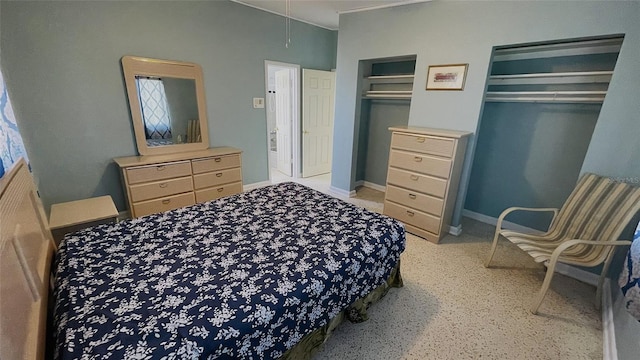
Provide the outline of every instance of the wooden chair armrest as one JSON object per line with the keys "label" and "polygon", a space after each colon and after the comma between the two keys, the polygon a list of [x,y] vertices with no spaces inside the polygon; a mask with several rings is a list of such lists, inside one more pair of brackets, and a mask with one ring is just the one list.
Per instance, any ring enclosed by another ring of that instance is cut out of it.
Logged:
{"label": "wooden chair armrest", "polygon": [[504,210],[500,215],[497,222],[496,226],[497,230],[502,229],[502,223],[506,216],[511,213],[517,211],[541,212],[554,212],[553,218],[551,223],[552,225],[559,211],[559,208],[537,208],[515,207],[511,207]]}

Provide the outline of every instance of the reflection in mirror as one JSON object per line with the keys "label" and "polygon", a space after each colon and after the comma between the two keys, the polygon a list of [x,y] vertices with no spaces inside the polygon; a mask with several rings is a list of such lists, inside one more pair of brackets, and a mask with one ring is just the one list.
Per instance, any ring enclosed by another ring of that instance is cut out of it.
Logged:
{"label": "reflection in mirror", "polygon": [[208,125],[202,69],[198,64],[185,62],[128,56],[123,56],[122,61],[123,73],[128,97],[137,147],[140,155],[152,155],[169,154],[178,152],[204,150],[209,147]]}
{"label": "reflection in mirror", "polygon": [[198,119],[198,110],[196,94],[195,80],[167,77],[162,78],[136,75],[136,82],[145,132],[145,138],[148,146],[157,146],[188,143],[198,143],[202,141]]}

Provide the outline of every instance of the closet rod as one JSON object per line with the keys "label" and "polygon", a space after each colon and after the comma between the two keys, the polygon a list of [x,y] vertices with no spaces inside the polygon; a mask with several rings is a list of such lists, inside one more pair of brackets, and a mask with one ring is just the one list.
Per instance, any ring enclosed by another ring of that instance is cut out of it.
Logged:
{"label": "closet rod", "polygon": [[563,95],[606,95],[606,91],[515,91],[511,92],[503,91],[498,92],[487,92],[487,95],[554,95],[552,96]]}
{"label": "closet rod", "polygon": [[363,98],[368,99],[378,99],[376,98],[383,99],[411,99],[411,94],[367,94],[363,96]]}
{"label": "closet rod", "polygon": [[599,103],[603,102],[607,91],[522,91],[520,92],[487,92],[486,101],[491,102],[554,102],[577,103]]}
{"label": "closet rod", "polygon": [[604,98],[583,98],[579,97],[569,98],[547,98],[525,97],[518,97],[510,98],[506,97],[502,98],[494,98],[488,97],[484,100],[487,102],[514,102],[547,103],[602,103],[604,100]]}
{"label": "closet rod", "polygon": [[491,85],[513,85],[536,84],[565,84],[588,83],[608,83],[610,82],[613,71],[592,71],[588,72],[573,72],[551,73],[532,73],[524,74],[502,75],[491,75],[488,84]]}
{"label": "closet rod", "polygon": [[412,94],[412,90],[369,90],[365,92],[369,95],[372,94]]}

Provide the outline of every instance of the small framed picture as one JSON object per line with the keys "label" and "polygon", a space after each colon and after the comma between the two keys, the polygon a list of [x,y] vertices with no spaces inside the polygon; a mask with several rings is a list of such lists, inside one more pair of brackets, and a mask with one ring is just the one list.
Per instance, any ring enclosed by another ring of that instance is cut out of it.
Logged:
{"label": "small framed picture", "polygon": [[452,64],[448,65],[429,65],[427,79],[426,90],[458,90],[460,91],[464,89],[465,80],[468,67],[468,64]]}

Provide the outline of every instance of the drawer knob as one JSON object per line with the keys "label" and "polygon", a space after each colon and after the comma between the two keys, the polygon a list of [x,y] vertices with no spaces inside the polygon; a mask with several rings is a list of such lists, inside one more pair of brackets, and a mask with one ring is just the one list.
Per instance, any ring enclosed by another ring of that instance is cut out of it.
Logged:
{"label": "drawer knob", "polygon": [[410,175],[410,179],[416,181],[419,179],[419,176],[415,175]]}
{"label": "drawer knob", "polygon": [[218,188],[217,190],[218,192],[222,192],[224,190],[223,186],[222,188]]}
{"label": "drawer knob", "polygon": [[216,173],[216,177],[222,177],[223,173]]}
{"label": "drawer knob", "polygon": [[163,202],[161,203],[165,204],[165,205],[170,203],[171,201],[171,199],[166,199],[161,201]]}
{"label": "drawer knob", "polygon": [[413,212],[408,210],[406,211],[408,216],[412,217],[416,214]]}
{"label": "drawer knob", "polygon": [[214,161],[217,162],[221,162],[222,159],[220,158],[214,158]]}
{"label": "drawer knob", "polygon": [[162,171],[165,170],[165,165],[160,165],[156,167],[157,172],[158,171]]}
{"label": "drawer knob", "polygon": [[408,194],[409,198],[413,200],[414,199],[416,199],[416,195],[414,194],[409,194],[409,196]]}
{"label": "drawer knob", "polygon": [[160,183],[159,186],[161,188],[165,188],[169,185],[166,183]]}
{"label": "drawer knob", "polygon": [[426,138],[423,137],[419,137],[415,140],[419,143],[424,143],[426,139]]}
{"label": "drawer knob", "polygon": [[414,161],[416,162],[420,162],[424,159],[421,157],[416,156],[415,158],[414,156]]}

